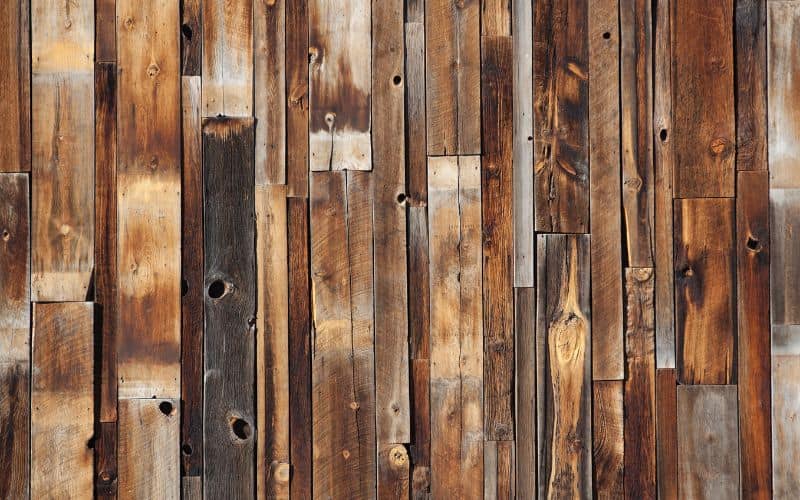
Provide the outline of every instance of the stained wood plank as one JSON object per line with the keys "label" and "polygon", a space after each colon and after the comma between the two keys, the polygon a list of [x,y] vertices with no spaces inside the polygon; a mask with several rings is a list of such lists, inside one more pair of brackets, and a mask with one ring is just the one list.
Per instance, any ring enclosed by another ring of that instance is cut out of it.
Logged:
{"label": "stained wood plank", "polygon": [[800,327],[793,325],[773,326],[772,333],[772,365],[771,369],[772,381],[772,445],[773,485],[775,498],[793,498],[800,494],[800,478],[797,474],[797,462],[800,455],[800,435],[797,428],[797,416],[800,411],[800,395],[797,390],[796,382],[800,373]]}
{"label": "stained wood plank", "polygon": [[118,294],[117,342],[119,387],[119,397],[166,397],[178,399],[180,393],[180,241],[181,213],[180,132],[181,128],[179,62],[175,56],[179,50],[179,12],[177,3],[164,0],[117,0],[118,61],[118,101],[121,106],[117,121],[118,256],[117,260]]}
{"label": "stained wood plank", "polygon": [[479,154],[481,150],[480,93],[480,0],[467,0],[463,2],[453,2],[449,0],[430,0],[425,3],[425,40],[427,149],[428,155]]}
{"label": "stained wood plank", "polygon": [[736,307],[735,280],[735,253],[733,249],[734,227],[734,199],[690,199],[676,200],[674,206],[674,256],[676,343],[678,375],[679,382],[685,384],[727,384],[735,381],[734,362],[736,353],[735,342]]}
{"label": "stained wood plank", "polygon": [[592,234],[591,254],[592,306],[594,320],[592,346],[593,380],[620,380],[624,378],[622,250],[622,230],[620,212],[621,201],[620,114],[619,6],[617,0],[603,0],[589,4],[589,110],[590,162],[593,168],[589,186],[591,213],[590,229]]}
{"label": "stained wood plank", "polygon": [[673,130],[674,142],[674,195],[678,198],[707,197],[730,197],[734,195],[735,174],[734,161],[735,140],[733,34],[733,0],[712,0],[700,3],[689,0],[675,0],[671,2],[672,69],[674,123],[683,125]]}
{"label": "stained wood plank", "polygon": [[250,118],[220,118],[203,119],[204,251],[205,326],[204,339],[204,496],[253,498],[255,483],[255,367],[256,295],[254,173],[254,120]]}
{"label": "stained wood plank", "polygon": [[309,119],[310,135],[309,139],[310,167],[311,171],[338,170],[372,170],[371,143],[371,85],[372,81],[371,56],[371,0],[352,0],[343,3],[330,0],[308,0],[309,28]]}
{"label": "stained wood plank", "polygon": [[616,499],[624,497],[624,462],[625,454],[624,431],[624,381],[593,381],[593,459],[594,471],[593,476],[595,497],[599,499]]}
{"label": "stained wood plank", "polygon": [[181,0],[181,74],[185,76],[200,76],[202,68],[202,45],[201,0]]}
{"label": "stained wood plank", "polygon": [[31,467],[31,498],[93,498],[93,452],[86,444],[93,436],[94,405],[92,381],[94,368],[93,323],[93,304],[86,302],[35,304],[33,308],[33,324],[30,431]]}
{"label": "stained wood plank", "polygon": [[116,62],[116,0],[95,0],[95,62]]}
{"label": "stained wood plank", "polygon": [[407,169],[407,204],[414,206],[419,206],[427,203],[427,187],[426,102],[425,35],[424,10],[420,9],[420,21],[405,23],[405,80],[404,84],[406,109],[405,114],[405,150]]}
{"label": "stained wood plank", "polygon": [[589,235],[538,235],[537,241],[537,415],[539,497],[590,497],[592,493],[591,367],[590,363],[591,321],[589,290]]}
{"label": "stained wood plank", "polygon": [[676,369],[656,369],[656,443],[657,465],[657,478],[658,498],[665,500],[677,500],[679,496],[677,446],[677,388]]}
{"label": "stained wood plank", "polygon": [[118,466],[117,462],[118,434],[118,423],[116,420],[112,422],[100,422],[94,437],[95,459],[95,494],[98,499],[113,499],[117,498],[118,488]]}
{"label": "stained wood plank", "polygon": [[0,16],[9,23],[0,36],[0,63],[4,69],[0,75],[0,105],[4,111],[5,118],[0,125],[0,136],[5,138],[0,147],[0,172],[31,171],[31,82],[30,78],[31,64],[30,53],[31,49],[30,30],[31,5],[29,0],[19,0],[15,2],[4,2],[0,7]]}
{"label": "stained wood plank", "polygon": [[735,17],[734,50],[736,70],[735,94],[736,100],[736,130],[737,134],[736,161],[736,170],[767,170],[767,106],[767,28],[766,24],[767,12],[767,2],[759,0],[736,0],[735,5]]}
{"label": "stained wood plank", "polygon": [[737,498],[739,494],[739,454],[737,420],[737,399],[736,386],[677,386],[678,442],[678,481],[681,499]]}
{"label": "stained wood plank", "polygon": [[588,3],[571,0],[545,0],[534,4],[534,165],[535,215],[536,231],[547,232],[580,233],[587,231],[589,222],[589,154],[588,119]]}
{"label": "stained wood plank", "polygon": [[515,470],[514,441],[486,441],[484,448],[484,469],[485,473],[483,499],[516,499],[515,488]]}
{"label": "stained wood plank", "polygon": [[0,444],[2,451],[0,455],[0,465],[4,473],[0,478],[0,495],[4,498],[28,498],[30,491],[30,420],[31,414],[30,397],[30,371],[28,363],[0,363],[0,428],[4,431],[0,436]]}
{"label": "stained wood plank", "polygon": [[514,333],[515,337],[515,380],[516,384],[515,415],[516,467],[519,472],[516,476],[516,491],[519,498],[533,499],[536,494],[536,458],[537,441],[536,412],[536,338],[535,333],[536,317],[535,313],[536,301],[535,288],[516,288],[514,305],[515,313]]}
{"label": "stained wood plank", "polygon": [[286,29],[286,91],[287,95],[286,114],[286,180],[289,187],[289,196],[308,197],[309,145],[309,68],[308,59],[309,49],[308,0],[297,0],[285,3]]}
{"label": "stained wood plank", "polygon": [[800,324],[800,250],[793,236],[796,230],[800,228],[800,190],[792,189],[770,189],[769,197],[770,201],[771,255],[770,267],[771,307],[771,321],[773,325],[792,324]]}

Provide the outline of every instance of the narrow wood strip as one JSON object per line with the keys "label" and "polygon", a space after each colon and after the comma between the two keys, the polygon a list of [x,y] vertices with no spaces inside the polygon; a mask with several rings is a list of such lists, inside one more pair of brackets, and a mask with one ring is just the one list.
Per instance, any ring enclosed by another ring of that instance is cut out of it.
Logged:
{"label": "narrow wood strip", "polygon": [[95,0],[95,62],[116,62],[116,0]]}
{"label": "narrow wood strip", "polygon": [[308,58],[309,52],[308,0],[294,0],[286,3],[285,9],[286,27],[286,47],[285,64],[287,104],[286,113],[286,182],[289,187],[288,196],[308,197],[309,147],[309,130],[308,91],[309,87]]}
{"label": "narrow wood strip", "polygon": [[800,324],[800,247],[796,243],[794,236],[796,230],[800,230],[800,189],[770,189],[769,195],[770,205],[770,233],[771,259],[770,264],[771,308],[771,321],[773,325],[793,324]]}
{"label": "narrow wood strip", "polygon": [[796,417],[800,411],[800,394],[797,390],[797,381],[800,376],[800,326],[794,325],[773,326],[772,333],[772,445],[773,485],[775,498],[793,498],[800,495],[800,479],[797,474],[797,458],[800,454],[800,434],[798,430]]}
{"label": "narrow wood strip", "polygon": [[736,70],[735,94],[736,102],[736,130],[737,134],[736,165],[737,170],[764,170],[768,169],[767,146],[767,28],[766,24],[767,12],[767,2],[760,0],[735,0],[735,31],[734,35],[735,45],[734,49]]}
{"label": "narrow wood strip", "polygon": [[516,491],[519,498],[534,498],[536,494],[537,468],[536,459],[537,442],[536,411],[536,337],[535,333],[536,317],[536,296],[534,288],[516,288],[514,301],[515,317],[514,331],[515,339],[515,376],[516,388],[515,411],[516,425],[515,430],[517,479]]}
{"label": "narrow wood strip", "polygon": [[516,470],[514,441],[486,441],[484,448],[484,489],[482,498],[498,500],[516,498]]}
{"label": "narrow wood strip", "polygon": [[118,490],[118,468],[117,459],[118,437],[118,421],[111,422],[100,422],[97,428],[94,441],[95,455],[95,494],[98,499],[105,499],[112,500],[117,498]]}
{"label": "narrow wood strip", "polygon": [[[420,22],[405,22],[405,118],[406,122],[405,131],[405,149],[407,169],[407,203],[412,206],[424,206],[427,202],[426,115],[425,87],[426,81],[425,56],[425,27],[424,16]],[[424,10],[420,8],[420,13],[424,15]]]}
{"label": "narrow wood strip", "polygon": [[27,172],[31,170],[31,40],[30,19],[31,13],[30,0],[19,0],[14,2],[3,2],[0,6],[0,18],[8,20],[10,27],[4,30],[0,36],[0,64],[4,69],[0,74],[0,106],[4,111],[5,118],[0,125],[0,136],[5,138],[0,145],[0,172]]}
{"label": "narrow wood strip", "polygon": [[486,500],[497,500],[497,496],[498,478],[497,474],[498,450],[498,441],[493,441],[489,440],[484,445],[484,467],[485,473],[483,481],[484,485],[484,491],[483,498]]}
{"label": "narrow wood strip", "polygon": [[599,499],[616,499],[624,497],[624,463],[625,453],[624,430],[624,382],[615,380],[609,381],[601,381],[595,380],[593,384],[593,430],[594,496]]}
{"label": "narrow wood strip", "polygon": [[395,445],[379,446],[378,453],[378,468],[379,482],[377,498],[391,500],[402,498],[408,498],[411,490],[410,477],[410,461],[408,453],[404,445],[399,444]]}
{"label": "narrow wood strip", "polygon": [[[30,454],[31,420],[30,371],[28,362],[20,363],[8,363],[2,362],[0,366],[0,429],[5,430],[0,436],[0,445],[3,451],[0,455],[0,466],[4,472],[0,479],[0,495],[4,498],[28,498],[30,491]],[[7,432],[6,429],[12,429],[14,432]]]}
{"label": "narrow wood strip", "polygon": [[181,74],[185,76],[200,76],[202,67],[202,59],[201,55],[203,38],[202,34],[201,13],[201,0],[181,0]]}
{"label": "narrow wood strip", "polygon": [[677,500],[679,496],[677,446],[677,382],[675,369],[660,369],[656,369],[656,438],[658,498],[665,500]]}
{"label": "narrow wood strip", "polygon": [[[482,0],[481,3],[482,10],[481,15],[481,36],[512,36],[512,11],[513,7],[509,1],[499,0]],[[518,32],[514,31],[515,36]],[[520,25],[515,24],[515,27]]]}

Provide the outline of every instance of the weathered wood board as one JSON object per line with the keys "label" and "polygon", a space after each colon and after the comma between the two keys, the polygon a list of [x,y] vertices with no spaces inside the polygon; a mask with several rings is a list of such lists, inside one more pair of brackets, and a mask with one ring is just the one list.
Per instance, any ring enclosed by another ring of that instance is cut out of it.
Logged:
{"label": "weathered wood board", "polygon": [[[181,24],[180,28],[181,36],[181,74],[184,76],[200,76],[202,69],[202,55],[201,55],[203,39],[202,35],[201,4],[202,0],[181,0]],[[116,0],[103,0],[109,2],[116,2]]]}
{"label": "weathered wood board", "polygon": [[800,189],[770,189],[769,194],[770,218],[769,225],[771,229],[769,243],[771,248],[770,257],[771,320],[773,325],[794,324],[800,324],[800,248],[796,243],[794,235],[800,228]]}
{"label": "weathered wood board", "polygon": [[308,0],[295,0],[286,3],[285,12],[286,32],[286,92],[287,96],[286,113],[286,180],[290,196],[308,197],[309,147],[309,37],[308,8]]}
{"label": "weathered wood board", "polygon": [[30,372],[28,363],[0,363],[0,428],[4,431],[0,436],[0,444],[4,452],[0,455],[0,466],[4,472],[0,479],[0,495],[4,498],[28,498],[30,491],[30,419],[31,415],[30,396]]}
{"label": "weathered wood board", "polygon": [[0,105],[4,111],[5,118],[0,125],[0,137],[6,138],[0,145],[0,172],[26,172],[31,170],[31,136],[30,132],[31,116],[30,95],[31,91],[30,26],[30,0],[4,1],[0,7],[0,16],[9,23],[0,36],[0,64],[3,68],[0,78]]}
{"label": "weathered wood board", "polygon": [[624,430],[624,382],[615,380],[593,382],[593,403],[592,407],[593,429],[593,460],[594,470],[593,479],[595,496],[599,499],[612,499],[624,497],[624,465],[625,453]]}
{"label": "weathered wood board", "polygon": [[658,498],[666,500],[677,500],[679,497],[677,447],[677,385],[676,372],[674,368],[656,370],[656,441]]}
{"label": "weathered wood board", "polygon": [[[735,4],[734,20],[735,18],[734,48],[736,72],[735,76],[736,122],[736,170],[767,170],[768,157],[767,84],[767,6],[768,2],[757,0],[737,0]],[[775,130],[772,132],[781,134],[783,130]],[[780,86],[784,82],[772,81]],[[784,110],[776,110],[780,113]]]}
{"label": "weathered wood board", "polygon": [[535,330],[536,322],[536,294],[534,288],[516,288],[514,292],[515,330],[515,424],[516,460],[517,474],[516,490],[518,498],[534,498],[536,494],[537,475],[536,450],[537,435],[536,412],[536,338]]}
{"label": "weathered wood board", "polygon": [[796,382],[800,373],[800,328],[796,324],[772,327],[772,362],[771,366],[772,384],[772,439],[773,491],[775,498],[793,498],[800,494],[800,478],[797,474],[797,464],[800,457],[800,435],[797,428],[797,415],[800,410],[800,395],[796,389]]}

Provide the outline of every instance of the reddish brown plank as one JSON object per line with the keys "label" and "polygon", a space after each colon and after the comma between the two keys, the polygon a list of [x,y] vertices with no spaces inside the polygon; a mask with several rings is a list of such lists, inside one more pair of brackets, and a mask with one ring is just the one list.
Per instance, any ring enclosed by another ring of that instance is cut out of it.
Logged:
{"label": "reddish brown plank", "polygon": [[98,499],[113,499],[117,498],[118,488],[118,471],[117,458],[118,424],[115,420],[114,422],[101,422],[96,427],[94,443],[95,453],[95,493]]}
{"label": "reddish brown plank", "polygon": [[4,363],[0,364],[0,427],[3,431],[0,435],[0,466],[4,472],[0,477],[0,498],[28,498],[30,489],[30,381],[30,372],[28,363]]}
{"label": "reddish brown plank", "polygon": [[4,1],[0,7],[0,18],[7,20],[7,26],[0,35],[0,64],[4,70],[0,74],[0,106],[4,111],[4,119],[0,125],[0,137],[5,138],[0,145],[0,172],[26,172],[31,170],[31,89],[30,0]]}
{"label": "reddish brown plank", "polygon": [[201,0],[182,0],[181,3],[181,74],[185,76],[200,76],[202,62],[201,58],[202,42],[201,5]]}
{"label": "reddish brown plank", "polygon": [[308,40],[309,35],[308,20],[308,0],[296,0],[285,3],[286,33],[286,92],[287,96],[286,121],[286,180],[288,187],[288,196],[308,197],[309,114],[308,91],[308,56],[309,49]]}
{"label": "reddish brown plank", "polygon": [[516,389],[515,414],[516,467],[519,472],[516,476],[516,490],[519,498],[533,498],[536,494],[536,445],[537,441],[536,412],[536,343],[535,330],[536,318],[535,314],[536,296],[534,288],[515,288],[515,295],[515,385]]}
{"label": "reddish brown plank", "polygon": [[95,62],[116,62],[116,0],[95,0]]}

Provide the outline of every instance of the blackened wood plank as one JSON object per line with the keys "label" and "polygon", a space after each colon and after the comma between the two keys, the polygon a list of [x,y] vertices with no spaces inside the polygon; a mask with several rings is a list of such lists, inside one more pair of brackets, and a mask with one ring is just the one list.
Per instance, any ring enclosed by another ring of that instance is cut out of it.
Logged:
{"label": "blackened wood plank", "polygon": [[797,416],[800,411],[800,394],[797,390],[797,381],[800,376],[800,327],[793,325],[779,325],[772,328],[772,413],[773,417],[772,442],[773,484],[775,498],[796,498],[800,493],[800,478],[797,473],[797,461],[800,456],[800,435],[797,424]]}
{"label": "blackened wood plank", "polygon": [[33,328],[31,386],[31,482],[30,494],[32,498],[93,498],[93,452],[87,445],[93,434],[94,409],[93,372],[94,368],[93,325],[93,304],[88,302],[35,304],[33,308]]}
{"label": "blackened wood plank", "polygon": [[30,229],[29,184],[27,174],[11,174],[1,173],[0,178],[0,364],[28,364],[30,359]]}
{"label": "blackened wood plank", "polygon": [[620,380],[624,378],[622,249],[620,168],[621,164],[620,152],[619,5],[616,0],[604,0],[591,3],[589,9],[589,64],[590,71],[589,102],[590,160],[592,171],[590,179],[591,230],[592,236],[591,261],[593,328],[592,348],[593,380]]}
{"label": "blackened wood plank", "polygon": [[202,60],[201,55],[202,45],[201,0],[181,0],[181,74],[185,76],[200,76],[201,72]]}
{"label": "blackened wood plank", "polygon": [[7,20],[8,26],[0,36],[0,63],[4,69],[0,75],[0,106],[4,111],[4,119],[0,125],[0,136],[6,138],[0,145],[0,172],[31,171],[31,86],[30,73],[31,69],[30,22],[30,0],[7,1],[0,4],[0,18]]}
{"label": "blackened wood plank", "polygon": [[112,422],[101,422],[96,427],[94,443],[95,453],[95,494],[98,499],[113,499],[117,498],[118,488],[118,468],[117,459],[118,437],[118,423],[116,420]]}
{"label": "blackened wood plank", "polygon": [[308,0],[287,1],[285,9],[286,23],[286,89],[287,97],[286,120],[286,180],[289,187],[288,196],[308,197],[308,180],[309,126],[308,81],[309,75],[308,52],[309,54]]}
{"label": "blackened wood plank", "polygon": [[735,85],[737,146],[736,151],[736,170],[767,170],[767,61],[766,32],[767,2],[762,0],[735,0],[735,51],[736,81]]}
{"label": "blackened wood plank", "polygon": [[535,312],[536,301],[535,288],[516,288],[514,305],[515,311],[515,376],[516,388],[515,411],[516,424],[515,430],[517,479],[516,491],[519,498],[534,498],[536,494],[536,452],[537,448],[536,421],[536,356],[535,347],[536,343],[535,330],[536,317]]}
{"label": "blackened wood plank", "polygon": [[22,363],[0,363],[0,427],[3,431],[0,435],[0,466],[4,472],[0,479],[0,495],[4,498],[28,498],[30,490],[30,417],[31,413],[30,400],[30,372],[28,362]]}
{"label": "blackened wood plank", "polygon": [[95,0],[95,58],[96,62],[116,62],[116,0]]}
{"label": "blackened wood plank", "polygon": [[587,15],[588,3],[575,0],[546,0],[535,3],[534,22],[534,131],[535,209],[536,231],[575,233],[587,232],[589,223],[589,148],[588,125],[588,62]]}
{"label": "blackened wood plank", "polygon": [[796,243],[794,235],[800,228],[800,189],[770,189],[770,197],[771,259],[770,265],[771,281],[771,321],[773,325],[792,324],[800,324],[800,247]]}
{"label": "blackened wood plank", "polygon": [[605,381],[595,380],[593,384],[593,432],[594,496],[599,499],[618,499],[624,497],[624,458],[625,454],[624,431],[624,407],[624,382],[615,380]]}
{"label": "blackened wood plank", "polygon": [[285,184],[286,180],[286,47],[285,17],[286,0],[254,1],[254,85],[256,90],[254,94],[254,113],[257,120],[255,162],[257,186],[268,184]]}
{"label": "blackened wood plank", "polygon": [[220,118],[203,119],[204,251],[205,326],[204,339],[204,493],[209,497],[253,497],[255,484],[255,342],[256,304],[255,275],[254,132],[254,120],[250,118]]}
{"label": "blackened wood plank", "polygon": [[734,229],[734,199],[715,198],[675,200],[674,209],[674,263],[676,340],[678,379],[683,384],[731,384],[735,378],[734,364],[736,348],[735,335],[736,313]]}
{"label": "blackened wood plank", "polygon": [[405,22],[405,92],[406,114],[405,138],[407,173],[407,203],[412,206],[424,205],[427,201],[426,115],[425,88],[426,81],[425,60],[425,27],[424,22]]}
{"label": "blackened wood plank", "polygon": [[488,440],[513,440],[514,430],[513,419],[514,367],[513,298],[514,272],[512,259],[514,242],[513,213],[513,127],[512,98],[513,94],[512,41],[510,37],[487,37],[482,38],[482,126],[483,146],[481,188],[482,199],[483,243],[484,336],[485,340],[484,372],[485,386],[484,402],[485,431]]}
{"label": "blackened wood plank", "polygon": [[682,125],[673,129],[674,143],[674,193],[676,198],[709,197],[730,197],[734,195],[735,174],[734,161],[735,139],[733,33],[733,0],[710,0],[706,2],[696,2],[692,0],[673,0],[671,4],[672,69],[674,123]]}
{"label": "blackened wood plank", "polygon": [[678,481],[681,499],[735,498],[739,497],[739,455],[737,417],[737,394],[735,386],[725,385],[721,386],[677,386],[678,472]]}
{"label": "blackened wood plank", "polygon": [[679,488],[678,482],[677,441],[677,387],[676,372],[674,368],[656,370],[656,438],[658,498],[664,500],[677,500]]}
{"label": "blackened wood plank", "polygon": [[592,464],[591,371],[590,358],[591,330],[589,258],[590,242],[588,235],[538,235],[537,240],[537,403],[539,497],[552,497],[589,498],[592,493]]}

